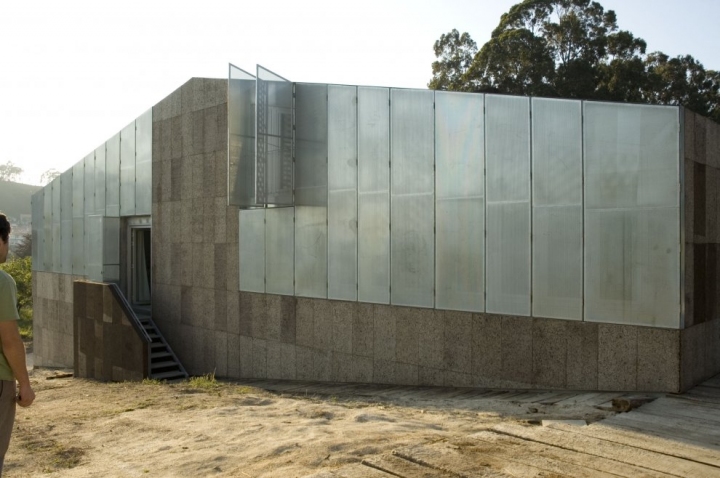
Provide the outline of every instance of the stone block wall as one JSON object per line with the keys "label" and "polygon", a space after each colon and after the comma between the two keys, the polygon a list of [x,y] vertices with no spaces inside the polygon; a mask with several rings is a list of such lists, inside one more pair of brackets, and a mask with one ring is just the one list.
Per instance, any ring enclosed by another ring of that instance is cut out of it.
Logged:
{"label": "stone block wall", "polygon": [[75,281],[74,286],[74,302],[73,306],[74,324],[73,352],[74,356],[74,373],[76,377],[87,378],[108,381],[140,381],[148,376],[148,358],[150,339],[139,332],[139,326],[134,326],[108,284],[80,281]]}
{"label": "stone block wall", "polygon": [[33,271],[32,276],[33,302],[33,340],[34,362],[35,366],[54,368],[73,368],[73,338],[74,334],[73,317],[73,281],[78,278],[71,275],[48,272]]}
{"label": "stone block wall", "polygon": [[720,125],[684,108],[684,171],[684,185],[685,285],[685,329],[681,332],[682,388],[686,389],[720,372]]}
{"label": "stone block wall", "polygon": [[152,242],[153,260],[153,318],[190,374],[200,374],[215,371],[220,376],[227,376],[227,315],[236,316],[238,308],[238,209],[227,205],[227,80],[193,78],[163,100],[153,108],[153,210]]}

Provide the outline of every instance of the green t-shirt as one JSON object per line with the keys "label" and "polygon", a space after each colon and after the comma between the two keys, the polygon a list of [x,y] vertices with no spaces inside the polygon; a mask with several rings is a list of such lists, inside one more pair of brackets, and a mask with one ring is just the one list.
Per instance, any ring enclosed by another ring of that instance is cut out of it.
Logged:
{"label": "green t-shirt", "polygon": [[[0,269],[0,321],[19,320],[19,316],[16,306],[17,302],[16,295],[16,284],[14,280],[9,274]],[[0,341],[0,380],[4,380],[15,381],[14,376],[5,356],[2,352],[2,344]]]}

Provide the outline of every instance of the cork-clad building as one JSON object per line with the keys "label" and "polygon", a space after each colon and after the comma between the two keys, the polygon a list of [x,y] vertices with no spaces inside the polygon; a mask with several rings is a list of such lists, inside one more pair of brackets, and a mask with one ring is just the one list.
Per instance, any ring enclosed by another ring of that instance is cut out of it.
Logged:
{"label": "cork-clad building", "polygon": [[253,75],[231,65],[228,80],[193,78],[122,129],[33,196],[33,277],[35,365],[74,368],[79,375],[119,381],[166,374],[161,367],[171,355],[191,375],[214,373],[219,377],[478,387],[678,392],[720,372],[720,125],[681,106],[659,106],[363,86],[295,83],[259,66]]}

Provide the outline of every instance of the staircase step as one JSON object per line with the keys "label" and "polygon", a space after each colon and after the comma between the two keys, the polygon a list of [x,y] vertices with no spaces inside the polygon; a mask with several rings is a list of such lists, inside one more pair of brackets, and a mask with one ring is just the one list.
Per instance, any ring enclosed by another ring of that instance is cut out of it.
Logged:
{"label": "staircase step", "polygon": [[172,357],[172,354],[166,351],[162,351],[164,352],[159,352],[151,353],[151,357],[150,355],[151,360],[158,360]]}
{"label": "staircase step", "polygon": [[151,374],[151,378],[161,380],[181,380],[187,378],[185,374],[180,371],[173,371],[169,372],[165,372],[156,374]]}
{"label": "staircase step", "polygon": [[167,361],[152,363],[150,365],[151,369],[154,370],[162,369],[163,368],[174,367],[178,368],[178,364],[176,361],[172,360],[167,360]]}

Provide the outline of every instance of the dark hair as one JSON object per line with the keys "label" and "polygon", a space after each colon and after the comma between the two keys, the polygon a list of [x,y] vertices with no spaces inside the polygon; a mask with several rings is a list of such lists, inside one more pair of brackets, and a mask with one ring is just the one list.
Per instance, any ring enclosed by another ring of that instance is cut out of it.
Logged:
{"label": "dark hair", "polygon": [[0,213],[0,238],[3,243],[8,243],[9,235],[11,231],[11,227],[9,222],[5,214]]}

